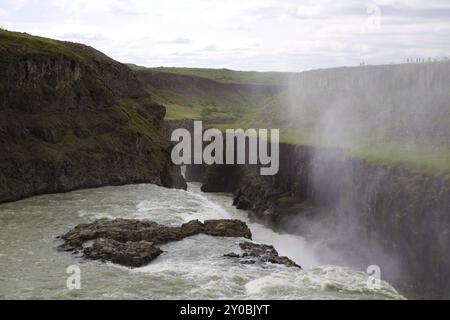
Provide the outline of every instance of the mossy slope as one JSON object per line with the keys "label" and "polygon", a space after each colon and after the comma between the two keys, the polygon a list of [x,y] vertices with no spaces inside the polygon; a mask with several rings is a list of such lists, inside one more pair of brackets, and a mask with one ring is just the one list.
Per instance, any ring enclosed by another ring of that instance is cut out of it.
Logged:
{"label": "mossy slope", "polygon": [[165,108],[154,102],[128,67],[87,46],[1,30],[0,35],[0,202],[9,201],[40,193],[59,192],[85,187],[140,182],[151,182],[167,186],[182,186],[181,178],[171,164],[169,142],[161,135],[161,126],[165,112]]}

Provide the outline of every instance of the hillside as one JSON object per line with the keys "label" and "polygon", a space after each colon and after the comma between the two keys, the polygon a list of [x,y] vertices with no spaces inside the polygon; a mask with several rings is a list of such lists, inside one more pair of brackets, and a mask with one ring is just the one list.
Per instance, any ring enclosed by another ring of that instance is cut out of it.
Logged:
{"label": "hillside", "polygon": [[138,70],[145,70],[158,72],[192,76],[208,79],[223,83],[259,84],[273,84],[271,85],[281,84],[293,73],[273,72],[240,71],[227,69],[197,68],[186,68],[166,67],[148,68],[132,65],[131,68]]}
{"label": "hillside", "polygon": [[[343,148],[351,150],[354,155],[381,164],[407,164],[426,170],[450,172],[450,95],[448,88],[450,81],[450,62],[431,62],[425,63],[377,66],[368,66],[317,70],[299,73],[276,73],[276,84],[263,84],[271,73],[244,72],[216,69],[163,68],[150,69],[138,68],[137,74],[158,102],[168,107],[166,120],[178,120],[183,118],[208,120],[209,124],[222,128],[233,127],[247,127],[280,128],[282,141],[295,144]],[[225,73],[231,82],[222,81]],[[255,81],[255,75],[259,75],[261,80]]]}
{"label": "hillside", "polygon": [[169,73],[144,69],[140,69],[135,71],[138,77],[156,101],[166,106],[167,110],[166,120],[173,120],[186,118],[207,120],[216,123],[233,123],[242,120],[245,115],[259,109],[266,99],[281,92],[283,86],[270,84],[228,83],[215,81],[204,77],[200,77],[187,74]]}
{"label": "hillside", "polygon": [[67,191],[80,188],[131,183],[150,182],[170,187],[184,187],[178,170],[172,166],[170,159],[170,145],[161,134],[161,126],[165,113],[164,107],[154,102],[128,67],[87,46],[37,37],[26,34],[0,30],[0,164],[0,202],[15,200],[36,194]]}

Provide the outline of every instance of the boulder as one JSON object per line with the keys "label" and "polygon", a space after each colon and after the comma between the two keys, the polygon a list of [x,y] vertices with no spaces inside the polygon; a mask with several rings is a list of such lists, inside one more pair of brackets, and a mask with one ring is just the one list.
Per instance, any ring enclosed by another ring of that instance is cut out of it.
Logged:
{"label": "boulder", "polygon": [[273,246],[269,245],[252,243],[253,242],[244,242],[239,244],[244,253],[240,255],[236,253],[229,253],[225,255],[226,257],[235,258],[239,259],[240,262],[244,264],[268,263],[280,264],[284,265],[288,267],[292,267],[301,268],[298,264],[291,260],[287,257],[283,256],[279,256],[278,252]]}
{"label": "boulder", "polygon": [[129,241],[125,243],[110,239],[98,239],[94,241],[92,246],[84,249],[84,253],[85,257],[93,260],[110,261],[114,263],[130,267],[139,267],[149,263],[151,261],[157,257],[162,253],[161,249],[153,245],[153,243],[146,241]]}
{"label": "boulder", "polygon": [[246,223],[239,220],[205,220],[204,223],[205,229],[204,233],[210,235],[214,236],[233,237],[243,237],[251,240],[252,236],[251,232]]}

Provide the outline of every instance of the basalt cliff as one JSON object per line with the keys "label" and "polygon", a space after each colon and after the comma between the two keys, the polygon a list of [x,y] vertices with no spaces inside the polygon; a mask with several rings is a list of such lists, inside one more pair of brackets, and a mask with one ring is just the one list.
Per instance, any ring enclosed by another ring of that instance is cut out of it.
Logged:
{"label": "basalt cliff", "polygon": [[154,102],[134,73],[126,66],[85,45],[57,41],[4,30],[0,31],[0,202],[11,201],[38,194],[60,192],[81,188],[147,182],[169,187],[185,188],[185,183],[178,168],[173,166],[170,159],[170,144],[161,132],[165,111],[164,107]]}

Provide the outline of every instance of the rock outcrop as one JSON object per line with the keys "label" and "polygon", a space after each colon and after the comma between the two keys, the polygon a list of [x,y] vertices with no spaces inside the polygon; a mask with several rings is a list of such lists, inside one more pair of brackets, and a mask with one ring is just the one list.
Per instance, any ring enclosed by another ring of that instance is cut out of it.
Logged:
{"label": "rock outcrop", "polygon": [[12,201],[37,194],[61,192],[82,188],[133,183],[153,183],[168,187],[187,188],[178,167],[173,166],[170,157],[171,143],[162,135],[162,125],[166,109],[154,101],[132,71],[126,66],[87,46],[0,30],[0,202]]}
{"label": "rock outcrop", "polygon": [[157,257],[162,253],[162,250],[151,243],[147,241],[129,241],[125,243],[110,239],[98,239],[93,242],[92,247],[87,247],[84,251],[85,257],[94,260],[109,261],[118,264],[130,267],[138,267],[147,264]]}
{"label": "rock outcrop", "polygon": [[240,237],[251,239],[252,235],[250,230],[244,222],[237,220],[207,220],[203,222],[193,220],[178,227],[172,227],[161,225],[155,222],[147,220],[115,219],[113,220],[101,219],[90,223],[80,224],[61,237],[65,241],[60,247],[64,251],[81,252],[88,259],[107,261],[131,267],[138,267],[147,264],[163,252],[157,246],[173,241],[178,241],[184,238],[198,234],[225,237]]}
{"label": "rock outcrop", "polygon": [[243,254],[231,253],[225,254],[226,257],[234,258],[238,259],[240,263],[246,264],[267,263],[280,264],[284,265],[288,267],[302,268],[293,261],[287,257],[283,256],[279,256],[278,252],[273,246],[269,245],[252,243],[253,242],[244,242],[239,244],[240,248],[245,252]]}

